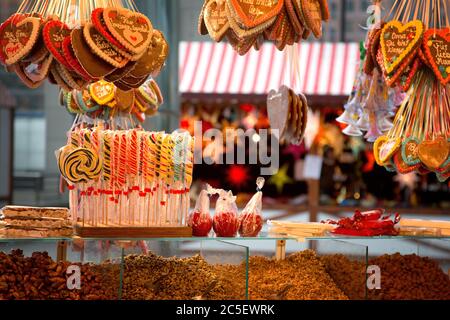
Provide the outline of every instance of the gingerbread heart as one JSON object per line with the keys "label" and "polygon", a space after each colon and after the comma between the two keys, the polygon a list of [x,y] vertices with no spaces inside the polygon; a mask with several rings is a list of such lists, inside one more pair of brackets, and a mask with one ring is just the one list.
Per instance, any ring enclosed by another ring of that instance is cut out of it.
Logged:
{"label": "gingerbread heart", "polygon": [[423,164],[428,168],[432,170],[436,170],[443,165],[449,155],[449,147],[446,139],[442,138],[437,138],[433,140],[426,140],[421,143],[418,148],[418,155]]}
{"label": "gingerbread heart", "polygon": [[73,69],[67,61],[64,55],[63,43],[66,38],[71,35],[71,30],[64,22],[53,20],[46,23],[43,29],[43,37],[45,45],[56,60],[63,65],[69,70],[73,71]]}
{"label": "gingerbread heart", "polygon": [[445,85],[450,82],[450,36],[449,29],[430,29],[425,32],[424,37],[424,42],[423,49],[426,57],[434,72],[436,76],[443,85]]}
{"label": "gingerbread heart", "polygon": [[105,105],[110,102],[111,102],[114,97],[115,91],[115,89],[114,84],[102,80],[99,81],[94,83],[89,86],[89,91],[91,95],[91,96],[95,101],[97,104],[101,105]]}
{"label": "gingerbread heart", "polygon": [[19,61],[31,52],[39,37],[40,25],[40,18],[28,17],[18,14],[12,16],[0,26],[0,58],[1,62],[9,66]]}
{"label": "gingerbread heart", "polygon": [[225,1],[215,0],[210,0],[207,4],[204,10],[204,22],[211,38],[217,42],[221,41],[227,32],[230,27],[228,19],[226,12],[226,5]]}
{"label": "gingerbread heart", "polygon": [[121,54],[120,50],[111,45],[97,30],[92,23],[86,23],[83,29],[83,34],[87,44],[96,55],[112,65],[117,68],[122,68],[130,61]]}
{"label": "gingerbread heart", "polygon": [[382,165],[386,165],[388,162],[399,148],[401,143],[400,138],[389,138],[386,136],[381,136],[375,141],[374,146],[374,154],[377,164]]}
{"label": "gingerbread heart", "polygon": [[405,174],[416,171],[420,166],[420,163],[414,165],[410,165],[404,162],[403,159],[401,152],[397,152],[393,157],[393,160],[395,164],[395,166],[398,172],[402,174]]}
{"label": "gingerbread heart", "polygon": [[127,49],[135,54],[141,54],[146,50],[151,41],[153,31],[153,27],[149,19],[145,15],[125,9],[107,8],[103,12],[103,19],[110,33]]}
{"label": "gingerbread heart", "polygon": [[321,5],[319,0],[301,0],[301,15],[302,19],[309,30],[311,30],[316,38],[319,39],[322,37],[322,10]]}
{"label": "gingerbread heart", "polygon": [[421,65],[421,62],[419,58],[415,58],[413,63],[407,66],[403,71],[398,80],[400,86],[403,91],[406,92],[408,91],[411,85],[413,79],[419,69]]}
{"label": "gingerbread heart", "polygon": [[392,21],[388,23],[383,27],[380,42],[383,59],[383,64],[388,74],[393,73],[410,55],[414,55],[423,36],[424,28],[423,23],[419,20],[415,20],[404,24],[398,21]]}
{"label": "gingerbread heart", "polygon": [[418,147],[420,143],[418,139],[411,137],[404,140],[401,147],[401,155],[404,162],[409,165],[412,166],[419,164],[421,162],[418,155]]}
{"label": "gingerbread heart", "polygon": [[277,16],[284,5],[284,0],[261,1],[257,0],[226,0],[231,12],[236,20],[241,23],[247,28],[253,28],[265,23],[271,20]]}
{"label": "gingerbread heart", "polygon": [[126,49],[122,44],[113,37],[106,26],[106,25],[103,18],[103,13],[104,9],[102,8],[97,8],[92,12],[91,16],[91,20],[95,27],[102,36],[106,39],[115,47],[121,50],[126,50]]}
{"label": "gingerbread heart", "polygon": [[278,131],[280,140],[284,135],[287,129],[289,112],[289,88],[285,86],[281,86],[278,92],[273,90],[269,92],[267,99],[267,110],[271,128],[274,133],[276,129]]}
{"label": "gingerbread heart", "polygon": [[154,77],[158,75],[166,60],[169,53],[169,46],[167,42],[164,37],[163,33],[155,29],[153,33],[151,44],[148,48],[145,53],[137,63],[130,73],[130,75],[136,78],[141,78],[150,74]]}

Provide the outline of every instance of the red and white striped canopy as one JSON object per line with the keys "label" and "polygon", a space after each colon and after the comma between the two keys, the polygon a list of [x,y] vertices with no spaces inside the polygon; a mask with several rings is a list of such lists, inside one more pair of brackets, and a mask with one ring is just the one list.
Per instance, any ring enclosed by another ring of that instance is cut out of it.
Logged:
{"label": "red and white striped canopy", "polygon": [[359,43],[303,43],[298,46],[300,80],[298,85],[293,86],[292,72],[288,71],[288,54],[277,50],[273,44],[269,43],[264,44],[259,52],[252,49],[246,56],[240,56],[226,43],[200,42],[182,42],[179,49],[180,69],[180,93],[232,94],[266,94],[272,89],[276,89],[283,84],[297,88],[303,93],[313,95],[349,95],[352,89],[359,59]]}

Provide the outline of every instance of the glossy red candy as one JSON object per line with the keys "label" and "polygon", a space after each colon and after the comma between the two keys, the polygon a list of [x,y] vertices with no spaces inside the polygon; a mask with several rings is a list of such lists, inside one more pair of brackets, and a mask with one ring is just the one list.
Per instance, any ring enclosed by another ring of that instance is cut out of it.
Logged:
{"label": "glossy red candy", "polygon": [[235,212],[219,212],[214,215],[213,223],[213,227],[214,231],[218,237],[236,237],[239,227],[239,221]]}
{"label": "glossy red candy", "polygon": [[243,237],[257,237],[263,226],[263,220],[261,216],[262,215],[251,213],[246,213],[240,216],[240,223],[239,234]]}
{"label": "glossy red candy", "polygon": [[211,230],[213,222],[211,217],[209,213],[202,213],[198,211],[193,211],[189,216],[188,221],[188,225],[192,228],[193,236],[200,237],[204,237],[208,236],[208,235]]}

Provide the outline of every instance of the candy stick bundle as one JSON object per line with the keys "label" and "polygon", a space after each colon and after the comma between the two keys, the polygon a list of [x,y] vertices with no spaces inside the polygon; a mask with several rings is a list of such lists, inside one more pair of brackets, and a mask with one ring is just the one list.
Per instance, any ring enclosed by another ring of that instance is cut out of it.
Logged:
{"label": "candy stick bundle", "polygon": [[69,185],[70,193],[70,206],[75,222],[83,226],[120,226],[150,227],[161,226],[185,226],[189,204],[189,191],[192,181],[193,155],[193,139],[188,133],[178,133],[168,134],[161,132],[148,132],[140,129],[120,130],[108,130],[101,125],[90,127],[77,126],[70,131],[67,145],[57,151],[58,164],[62,175]]}

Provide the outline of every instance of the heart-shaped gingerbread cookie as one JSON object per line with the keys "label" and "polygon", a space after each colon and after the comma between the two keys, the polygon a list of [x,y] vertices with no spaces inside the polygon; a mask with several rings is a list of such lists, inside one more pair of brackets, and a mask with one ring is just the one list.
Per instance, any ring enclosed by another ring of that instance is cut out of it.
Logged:
{"label": "heart-shaped gingerbread cookie", "polygon": [[312,31],[315,37],[319,39],[322,37],[322,10],[321,5],[319,0],[301,0],[301,17],[308,29]]}
{"label": "heart-shaped gingerbread cookie", "polygon": [[64,23],[60,21],[56,20],[51,20],[46,23],[43,29],[43,38],[46,46],[55,59],[57,61],[66,67],[68,70],[73,71],[73,69],[67,61],[64,55],[63,47],[63,43],[66,38],[71,35],[71,31],[68,26]]}
{"label": "heart-shaped gingerbread cookie", "polygon": [[410,137],[403,141],[401,148],[401,153],[403,161],[407,164],[411,166],[417,165],[421,162],[418,155],[418,147],[420,143],[418,139]]}
{"label": "heart-shaped gingerbread cookie", "polygon": [[125,9],[107,8],[103,12],[103,19],[110,33],[126,48],[131,52],[135,54],[141,54],[146,50],[151,41],[153,31],[153,27],[149,19],[145,15]]}
{"label": "heart-shaped gingerbread cookie", "polygon": [[446,139],[442,138],[437,138],[433,140],[426,140],[421,143],[418,148],[418,155],[422,163],[428,168],[432,170],[436,170],[443,165],[449,155],[449,147]]}
{"label": "heart-shaped gingerbread cookie", "polygon": [[136,78],[141,78],[150,74],[154,77],[158,75],[168,56],[169,52],[169,46],[163,35],[161,31],[155,29],[153,33],[152,40],[150,45],[143,56],[138,60],[136,65],[129,74]]}
{"label": "heart-shaped gingerbread cookie", "polygon": [[374,155],[377,164],[381,166],[385,166],[395,153],[400,146],[401,141],[399,138],[395,139],[391,139],[386,136],[380,136],[375,142],[373,147]]}
{"label": "heart-shaped gingerbread cookie", "polygon": [[206,5],[204,12],[204,22],[211,38],[217,42],[221,41],[227,32],[230,27],[228,19],[226,12],[226,5],[225,1],[215,0],[210,0]]}
{"label": "heart-shaped gingerbread cookie", "polygon": [[92,23],[86,23],[83,29],[83,34],[87,44],[96,55],[112,65],[117,68],[121,68],[125,66],[129,61],[121,53],[119,49],[117,49],[109,43],[107,39],[104,38],[102,34],[99,33]]}
{"label": "heart-shaped gingerbread cookie", "polygon": [[91,95],[91,96],[96,103],[100,105],[105,105],[113,100],[115,92],[115,89],[114,84],[101,80],[99,81],[94,83],[89,86],[89,91]]}
{"label": "heart-shaped gingerbread cookie", "polygon": [[278,137],[281,139],[284,135],[287,129],[289,112],[289,88],[285,86],[281,86],[278,91],[274,90],[270,91],[267,98],[267,110],[271,128],[274,133],[277,129],[278,134],[279,133]]}
{"label": "heart-shaped gingerbread cookie", "polygon": [[248,29],[256,27],[269,21],[274,19],[280,12],[284,5],[284,0],[259,1],[255,0],[226,0],[231,13],[236,20]]}
{"label": "heart-shaped gingerbread cookie", "polygon": [[430,29],[426,31],[424,35],[423,48],[425,55],[435,74],[441,83],[445,85],[450,82],[450,35],[448,27],[447,29]]}
{"label": "heart-shaped gingerbread cookie", "polygon": [[0,26],[0,61],[8,66],[19,61],[31,52],[39,37],[40,25],[40,18],[26,17],[24,15],[14,14]]}
{"label": "heart-shaped gingerbread cookie", "polygon": [[422,21],[418,20],[415,20],[404,24],[398,21],[392,21],[388,23],[383,27],[380,42],[383,59],[383,63],[387,74],[391,74],[409,57],[414,54],[418,47],[423,36],[424,28]]}
{"label": "heart-shaped gingerbread cookie", "polygon": [[396,168],[399,173],[404,174],[405,174],[416,171],[420,166],[420,163],[418,163],[414,165],[410,165],[404,162],[403,159],[401,152],[399,151],[393,156],[393,160]]}

